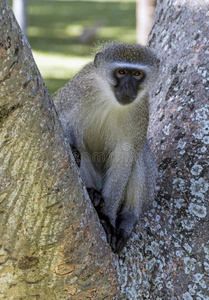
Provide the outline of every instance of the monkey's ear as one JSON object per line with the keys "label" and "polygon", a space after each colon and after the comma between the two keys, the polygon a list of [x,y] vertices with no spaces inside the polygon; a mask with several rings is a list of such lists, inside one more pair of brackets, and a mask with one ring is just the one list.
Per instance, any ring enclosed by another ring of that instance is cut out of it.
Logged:
{"label": "monkey's ear", "polygon": [[102,54],[103,53],[99,52],[95,55],[94,62],[95,67],[97,67],[99,65],[99,61],[101,61]]}

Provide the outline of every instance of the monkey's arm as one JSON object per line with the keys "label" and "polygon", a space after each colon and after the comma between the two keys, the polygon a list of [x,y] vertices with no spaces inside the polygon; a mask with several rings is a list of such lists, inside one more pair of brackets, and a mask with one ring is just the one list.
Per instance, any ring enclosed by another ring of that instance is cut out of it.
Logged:
{"label": "monkey's arm", "polygon": [[126,151],[124,145],[118,144],[114,151],[110,155],[108,159],[107,165],[102,192],[102,195],[105,201],[105,206],[102,212],[109,217],[111,223],[115,228],[115,224],[117,216],[117,212],[122,200],[124,191],[128,181],[131,174],[133,162],[133,155],[130,151]]}
{"label": "monkey's arm", "polygon": [[96,170],[92,162],[92,157],[88,154],[90,153],[83,151],[85,150],[80,150],[81,154],[80,173],[81,177],[87,188],[93,188],[96,190],[100,191],[102,188],[102,177],[98,170]]}
{"label": "monkey's arm", "polygon": [[124,199],[122,205],[119,210],[117,215],[116,222],[115,231],[110,242],[114,252],[120,253],[130,237],[132,232],[135,225],[139,219],[141,212],[143,203],[148,200],[147,196],[145,174],[145,166],[143,160],[140,159],[134,163],[131,174],[124,192]]}
{"label": "monkey's arm", "polygon": [[[111,220],[115,217],[115,221],[114,232],[111,228],[111,237],[109,237],[109,240],[113,249],[113,251],[119,253],[123,248],[129,239],[135,225],[139,219],[142,209],[142,205],[149,202],[153,197],[154,193],[156,172],[156,167],[153,156],[149,147],[149,146],[146,140],[136,160],[133,161],[129,166],[130,172],[129,177],[124,180],[121,173],[118,171],[119,178],[116,179],[123,181],[119,184],[120,188],[123,186],[123,193],[121,201],[115,200],[114,195],[115,195],[114,190],[112,191],[108,194],[109,198],[104,197],[105,201],[105,208],[108,216]],[[113,185],[111,188],[116,188],[116,192],[118,187]],[[128,166],[124,163],[125,168]],[[123,171],[127,173],[127,169]],[[117,185],[116,181],[112,181],[116,184]],[[111,200],[111,196],[112,198],[112,203]]]}

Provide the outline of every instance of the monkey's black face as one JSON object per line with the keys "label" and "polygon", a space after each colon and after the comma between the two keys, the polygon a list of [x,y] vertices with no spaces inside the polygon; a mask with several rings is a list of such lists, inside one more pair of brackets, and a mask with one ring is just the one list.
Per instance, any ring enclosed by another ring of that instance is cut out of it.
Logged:
{"label": "monkey's black face", "polygon": [[116,79],[116,85],[114,86],[114,90],[117,101],[121,104],[124,105],[132,103],[135,99],[137,95],[140,88],[140,83],[144,80],[145,76],[145,74],[140,70],[128,68],[119,68],[114,71],[114,76]]}

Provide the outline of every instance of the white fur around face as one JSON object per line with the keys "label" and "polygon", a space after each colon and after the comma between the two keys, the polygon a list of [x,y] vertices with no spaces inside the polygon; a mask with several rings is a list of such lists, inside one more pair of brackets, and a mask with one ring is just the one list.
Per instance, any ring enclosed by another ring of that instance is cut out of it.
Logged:
{"label": "white fur around face", "polygon": [[141,70],[147,72],[150,67],[144,64],[137,63],[121,62],[114,62],[112,65],[112,69],[123,68],[127,68]]}
{"label": "white fur around face", "polygon": [[146,89],[151,87],[152,82],[156,81],[155,80],[156,74],[156,69],[154,66],[141,63],[122,62],[113,62],[115,63],[111,63],[108,68],[109,72],[109,77],[111,76],[113,71],[120,68],[129,69],[133,69],[138,70],[144,72],[145,76],[145,80],[142,82],[141,87]]}

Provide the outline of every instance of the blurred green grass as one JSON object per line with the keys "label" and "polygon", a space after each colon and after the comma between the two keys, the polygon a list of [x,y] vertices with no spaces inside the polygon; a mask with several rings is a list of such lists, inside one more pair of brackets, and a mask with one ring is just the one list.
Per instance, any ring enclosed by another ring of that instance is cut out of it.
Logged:
{"label": "blurred green grass", "polygon": [[[135,0],[122,0],[118,1],[108,0],[94,0],[90,1],[84,0],[28,0],[28,24],[27,35],[37,64],[47,86],[52,95],[80,70],[83,65],[90,61],[94,48],[94,43],[97,44],[101,42],[116,41],[131,43],[135,43],[135,29],[136,25],[135,16]],[[96,39],[90,44],[83,44],[79,42],[78,38],[86,28],[90,28],[99,22],[103,23],[99,29]]]}

